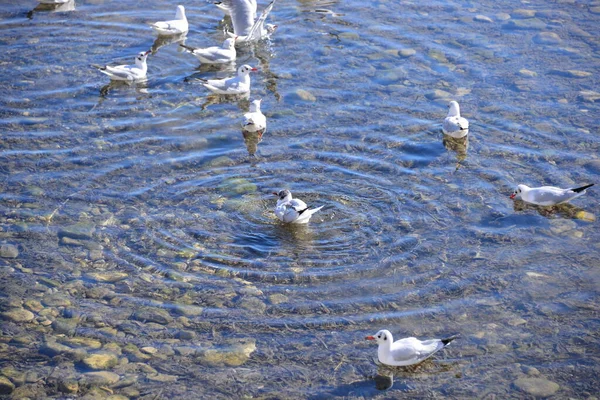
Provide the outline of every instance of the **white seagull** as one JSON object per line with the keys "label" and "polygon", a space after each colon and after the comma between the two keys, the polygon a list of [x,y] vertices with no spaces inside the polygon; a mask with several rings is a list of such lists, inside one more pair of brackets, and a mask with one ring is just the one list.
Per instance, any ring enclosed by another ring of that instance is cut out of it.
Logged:
{"label": "white seagull", "polygon": [[273,7],[276,0],[274,0],[264,9],[259,18],[256,19],[256,3],[251,0],[222,0],[221,5],[229,10],[234,28],[234,32],[227,32],[228,37],[237,37],[236,43],[241,43],[260,40],[269,37],[278,27],[272,24],[265,24],[266,19]]}
{"label": "white seagull", "polygon": [[185,13],[185,9],[183,5],[178,5],[177,7],[175,19],[167,21],[160,21],[155,23],[151,26],[155,33],[159,35],[169,36],[172,35],[179,35],[188,32],[189,27],[187,19]]}
{"label": "white seagull", "polygon": [[218,64],[230,63],[236,59],[235,38],[227,38],[221,47],[215,46],[204,48],[196,48],[182,44],[179,45],[186,49],[203,63]]}
{"label": "white seagull", "polygon": [[303,224],[308,223],[312,215],[324,207],[323,206],[317,207],[319,208],[310,209],[304,201],[297,199],[293,199],[290,191],[286,189],[278,192],[273,192],[274,195],[278,196],[278,199],[275,211],[276,216],[282,221],[286,223],[290,223]]}
{"label": "white seagull", "polygon": [[247,132],[259,132],[263,133],[266,128],[267,124],[265,115],[261,111],[261,99],[255,99],[250,105],[249,112],[244,114],[243,130]]}
{"label": "white seagull", "polygon": [[237,76],[224,79],[215,79],[211,80],[201,79],[203,86],[216,93],[221,94],[245,94],[250,92],[250,86],[251,82],[249,74],[258,70],[248,65],[241,65],[237,71]]}
{"label": "white seagull", "polygon": [[109,76],[113,80],[132,82],[142,81],[146,79],[147,69],[147,65],[146,60],[151,51],[148,51],[139,53],[135,60],[135,65],[104,66],[92,65],[103,73]]}
{"label": "white seagull", "polygon": [[452,137],[457,138],[461,138],[467,135],[468,133],[469,124],[468,120],[460,116],[460,109],[459,104],[455,101],[451,101],[449,104],[449,111],[447,117],[444,119],[442,127],[443,133]]}
{"label": "white seagull", "polygon": [[373,336],[366,336],[366,340],[375,340],[378,345],[378,359],[383,364],[391,366],[407,366],[416,364],[425,360],[448,345],[456,336],[444,339],[433,339],[422,341],[414,337],[404,338],[394,342],[392,334],[387,330],[381,330]]}
{"label": "white seagull", "polygon": [[[230,6],[226,5],[233,3],[231,2],[224,2],[226,3],[225,5],[223,1],[218,1],[214,3],[217,7],[225,13],[225,15],[231,16],[231,11]],[[257,8],[257,4],[256,0],[249,0],[250,5],[250,9],[253,14],[252,17],[252,21],[254,21],[256,14]]]}
{"label": "white seagull", "polygon": [[510,197],[510,199],[520,199],[526,202],[542,206],[550,206],[568,202],[586,193],[586,189],[594,185],[594,183],[577,188],[567,189],[563,189],[556,187],[546,186],[535,188],[531,188],[524,184],[520,184]]}

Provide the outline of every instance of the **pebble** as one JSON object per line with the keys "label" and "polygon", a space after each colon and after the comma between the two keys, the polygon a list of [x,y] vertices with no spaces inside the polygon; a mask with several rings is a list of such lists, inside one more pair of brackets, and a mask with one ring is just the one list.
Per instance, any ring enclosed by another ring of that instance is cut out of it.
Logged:
{"label": "pebble", "polygon": [[0,375],[0,394],[4,395],[9,394],[13,392],[15,388],[15,386],[9,379],[4,376]]}
{"label": "pebble", "polygon": [[154,381],[167,383],[176,382],[178,378],[174,375],[162,374],[158,373],[160,374],[152,375],[148,375],[147,378],[149,380]]}
{"label": "pebble", "polygon": [[82,363],[87,367],[94,370],[103,370],[110,369],[117,365],[118,359],[116,355],[111,353],[97,353],[88,356],[83,359]]}
{"label": "pebble", "polygon": [[63,393],[77,393],[79,389],[79,385],[77,381],[73,379],[67,378],[65,379],[60,379],[58,382],[58,390]]}
{"label": "pebble", "polygon": [[535,77],[538,75],[537,72],[525,69],[521,69],[520,71],[519,69],[519,75],[523,76],[524,77]]}
{"label": "pebble", "polygon": [[9,310],[2,313],[2,318],[18,323],[22,323],[32,321],[36,316],[30,311],[26,310],[22,308],[9,309]]}
{"label": "pebble", "polygon": [[525,377],[517,379],[515,382],[514,380],[514,385],[521,390],[531,395],[538,397],[547,397],[552,395],[559,390],[560,386],[554,382],[551,381],[544,378],[530,377]]}
{"label": "pebble", "polygon": [[540,44],[558,44],[562,42],[562,41],[558,34],[551,32],[541,32],[536,34],[533,38],[533,42]]}
{"label": "pebble", "polygon": [[212,366],[220,366],[224,365],[229,366],[239,366],[245,363],[256,349],[256,343],[255,339],[251,338],[249,339],[235,339],[226,341],[224,345],[214,348],[200,350],[195,354],[201,363]]}
{"label": "pebble", "polygon": [[270,303],[271,304],[275,305],[287,302],[288,301],[288,297],[280,293],[276,293],[271,295],[270,296],[269,294],[268,299]]}
{"label": "pebble", "polygon": [[425,97],[431,100],[438,99],[449,99],[453,96],[448,92],[440,89],[436,89],[430,92],[426,94],[425,93]]}
{"label": "pebble", "polygon": [[97,385],[110,385],[118,382],[120,378],[118,374],[108,371],[96,371],[94,372],[89,372],[84,374],[81,380],[88,384]]}
{"label": "pebble", "polygon": [[474,18],[474,20],[478,22],[493,23],[493,21],[491,18],[484,15],[476,15]]}
{"label": "pebble", "polygon": [[12,244],[2,244],[0,247],[0,257],[5,258],[17,258],[19,254],[19,250],[18,250],[17,246],[16,246]]}
{"label": "pebble", "polygon": [[259,298],[245,296],[238,300],[237,305],[242,308],[257,313],[264,313],[266,309],[266,306]]}
{"label": "pebble", "polygon": [[399,50],[399,55],[402,57],[406,58],[414,56],[416,54],[416,50],[411,48],[406,48],[408,49],[403,49]]}
{"label": "pebble", "polygon": [[557,75],[558,75],[569,78],[585,78],[593,75],[592,74],[591,72],[590,72],[578,70],[565,70],[567,71],[559,70],[555,70],[557,69],[550,71],[550,73]]}
{"label": "pebble", "polygon": [[[587,102],[595,102],[600,101],[600,92],[598,92],[590,90],[583,90],[579,92],[578,97],[579,100]],[[600,170],[600,167],[597,168]]]}
{"label": "pebble", "polygon": [[65,227],[61,228],[58,232],[58,238],[67,237],[73,239],[77,239],[90,240],[95,230],[94,224],[87,222],[81,222]]}
{"label": "pebble", "polygon": [[85,275],[88,278],[100,282],[107,282],[112,283],[120,281],[125,279],[129,276],[126,272],[112,271],[108,271],[104,272],[92,272]]}
{"label": "pebble", "polygon": [[158,351],[155,347],[147,346],[145,347],[140,348],[140,351],[144,353],[152,355],[152,354],[156,354]]}
{"label": "pebble", "polygon": [[532,19],[510,20],[501,26],[506,29],[525,30],[543,30],[547,28],[546,24],[540,20],[536,18],[530,18]]}
{"label": "pebble", "polygon": [[173,319],[166,310],[160,309],[147,309],[145,310],[140,310],[136,311],[133,315],[133,319],[142,322],[152,322],[163,325],[167,325],[173,321]]}
{"label": "pebble", "polygon": [[308,91],[304,89],[297,89],[295,93],[301,100],[311,102],[315,102],[317,99],[313,94]]}
{"label": "pebble", "polygon": [[535,10],[525,9],[514,9],[510,14],[512,18],[519,18],[524,19],[531,18],[535,17],[536,13],[536,11]]}

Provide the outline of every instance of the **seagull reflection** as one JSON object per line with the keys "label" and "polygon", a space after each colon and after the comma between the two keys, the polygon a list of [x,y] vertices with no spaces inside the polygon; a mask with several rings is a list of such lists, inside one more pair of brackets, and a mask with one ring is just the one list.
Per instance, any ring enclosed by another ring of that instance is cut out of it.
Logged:
{"label": "seagull reflection", "polygon": [[462,162],[466,159],[469,143],[469,135],[459,138],[455,138],[448,135],[443,135],[443,143],[444,147],[448,150],[456,153],[457,162],[456,171],[460,168]]}
{"label": "seagull reflection", "polygon": [[[185,44],[185,40],[187,39],[187,32],[181,34],[173,36],[167,36],[159,35],[155,40],[151,48],[152,54],[156,54],[158,50],[162,47],[175,43],[180,44]],[[185,50],[178,46],[178,52],[182,52]]]}
{"label": "seagull reflection", "polygon": [[379,374],[374,377],[375,385],[376,389],[382,391],[390,389],[393,386],[394,382],[393,377],[394,377],[393,373],[389,373],[389,375],[381,375]]}
{"label": "seagull reflection", "polygon": [[568,219],[580,219],[590,221],[595,220],[595,216],[581,208],[569,203],[563,203],[551,206],[541,206],[525,202],[521,200],[515,200],[513,204],[513,210],[516,212],[528,210],[535,210],[542,216],[547,218],[559,215]]}
{"label": "seagull reflection", "polygon": [[27,17],[31,19],[34,13],[39,12],[67,12],[75,10],[75,0],[41,0],[35,8],[27,13]]}

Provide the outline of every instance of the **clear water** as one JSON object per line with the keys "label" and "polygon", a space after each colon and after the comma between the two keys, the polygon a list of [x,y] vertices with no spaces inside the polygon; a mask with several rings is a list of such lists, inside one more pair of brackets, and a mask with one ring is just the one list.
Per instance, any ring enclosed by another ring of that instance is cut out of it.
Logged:
{"label": "clear water", "polygon": [[[598,182],[600,141],[598,135],[600,95],[587,92],[599,89],[600,56],[600,2],[537,2],[278,1],[270,19],[280,27],[270,42],[240,49],[237,60],[259,68],[252,81],[252,98],[260,96],[269,126],[262,138],[243,138],[240,125],[248,101],[210,95],[195,78],[230,75],[233,68],[203,66],[173,43],[160,47],[147,24],[174,16],[175,2],[75,0],[74,10],[62,12],[34,9],[35,2],[4,2],[1,12],[0,95],[1,242],[18,246],[17,258],[2,258],[2,310],[11,310],[34,298],[44,305],[31,322],[2,321],[0,367],[37,372],[36,390],[51,398],[64,396],[54,381],[60,370],[77,380],[89,370],[73,356],[48,357],[40,348],[66,334],[48,321],[78,320],[69,336],[95,338],[103,345],[154,347],[159,353],[142,358],[125,350],[113,370],[121,378],[113,393],[152,398],[299,398],[364,397],[522,398],[527,395],[516,382],[525,377],[543,378],[559,385],[556,396],[582,398],[598,393],[600,349],[598,312],[600,235],[596,222],[583,220],[582,211],[595,215],[599,189],[593,188],[572,204],[543,210],[508,199],[517,184],[571,186]],[[385,327],[395,335],[428,338],[460,333],[462,338],[418,368],[389,371],[375,364],[376,348],[363,337]],[[221,44],[224,24],[211,2],[184,2],[191,28],[184,43],[195,47]],[[307,226],[284,226],[275,217],[273,191],[286,187],[312,206],[324,205]],[[147,83],[132,86],[112,84],[90,64],[130,63],[138,52],[152,48]],[[469,141],[443,141],[441,123],[451,99],[458,100],[471,125]],[[202,351],[254,339],[257,349],[240,366],[205,362]],[[92,230],[90,236],[65,242],[63,229],[78,222]],[[378,391],[374,376],[394,374],[395,383],[387,392]],[[143,310],[166,316],[167,322],[138,317]],[[93,385],[80,384],[80,395],[93,390]],[[313,99],[298,96],[299,89],[312,93]],[[158,381],[156,372],[170,376],[167,382]]]}

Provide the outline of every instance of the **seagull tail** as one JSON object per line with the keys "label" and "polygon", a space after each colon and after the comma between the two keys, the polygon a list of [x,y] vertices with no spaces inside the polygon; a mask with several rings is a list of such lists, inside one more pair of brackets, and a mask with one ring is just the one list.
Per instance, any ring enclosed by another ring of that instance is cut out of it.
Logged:
{"label": "seagull tail", "polygon": [[311,215],[317,212],[323,208],[325,206],[322,206],[312,209],[305,210],[307,211],[305,212],[309,215]]}
{"label": "seagull tail", "polygon": [[571,189],[571,191],[578,193],[579,193],[592,186],[594,186],[594,184],[588,184],[590,185],[581,186],[583,187],[575,188]]}
{"label": "seagull tail", "polygon": [[184,44],[179,44],[179,46],[180,46],[191,52],[192,52],[196,49],[192,47]]}
{"label": "seagull tail", "polygon": [[460,337],[460,335],[453,335],[453,336],[443,339],[441,339],[441,343],[442,342],[444,346],[446,346],[451,342],[456,339]]}
{"label": "seagull tail", "polygon": [[91,67],[101,70],[107,69],[105,68],[107,67],[96,64],[91,64]]}

